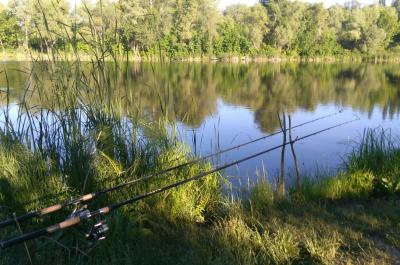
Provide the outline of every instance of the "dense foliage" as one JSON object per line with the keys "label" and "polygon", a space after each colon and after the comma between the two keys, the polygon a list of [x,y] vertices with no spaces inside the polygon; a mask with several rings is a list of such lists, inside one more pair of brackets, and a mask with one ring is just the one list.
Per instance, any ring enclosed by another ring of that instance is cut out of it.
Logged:
{"label": "dense foliage", "polygon": [[310,4],[297,1],[281,0],[263,0],[251,7],[244,5],[232,5],[222,12],[218,9],[216,0],[153,0],[147,1],[133,0],[103,1],[71,7],[66,0],[18,0],[9,2],[8,7],[0,7],[0,45],[3,49],[23,47],[45,52],[54,47],[66,50],[91,48],[85,41],[88,35],[99,37],[111,47],[123,53],[128,51],[138,56],[149,55],[161,55],[173,58],[196,56],[249,55],[279,55],[324,56],[339,55],[351,53],[378,54],[388,50],[397,50],[400,43],[399,27],[400,0],[393,1],[392,6],[385,5],[382,0],[376,5],[363,6],[356,1],[349,2],[343,6],[336,5],[325,9],[322,4]]}
{"label": "dense foliage", "polygon": [[82,4],[71,9],[66,0],[19,0],[10,2],[8,7],[0,7],[0,45],[2,49],[23,47],[45,52],[54,47],[66,50],[86,50],[91,48],[85,41],[88,35],[100,37],[111,48],[123,53],[128,51],[138,56],[149,55],[163,55],[171,58],[195,56],[250,55],[281,55],[324,56],[346,54],[350,52],[356,53],[375,54],[390,50],[397,50],[400,42],[400,1],[396,0],[390,7],[382,3],[369,6],[362,6],[354,0],[343,6],[336,5],[327,9],[321,4],[310,4],[294,1],[263,0],[251,7],[244,5],[229,6],[221,15],[215,0],[196,0],[140,1],[136,0],[100,1],[93,4]]}

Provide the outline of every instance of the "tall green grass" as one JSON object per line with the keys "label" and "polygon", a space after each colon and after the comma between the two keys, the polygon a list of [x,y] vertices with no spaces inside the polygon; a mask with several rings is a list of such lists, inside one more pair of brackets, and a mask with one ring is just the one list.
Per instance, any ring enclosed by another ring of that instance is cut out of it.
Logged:
{"label": "tall green grass", "polygon": [[321,178],[317,181],[306,177],[302,186],[302,190],[301,194],[295,190],[291,190],[295,199],[298,194],[301,199],[315,200],[326,199],[334,200],[347,199],[359,199],[379,195],[386,195],[399,194],[400,190],[400,149],[398,145],[398,139],[392,135],[390,131],[386,131],[382,129],[366,129],[363,134],[359,142],[354,145],[344,162],[344,171],[338,173],[337,176],[329,178]]}
{"label": "tall green grass", "polygon": [[399,139],[391,134],[391,131],[387,131],[382,129],[369,129],[364,131],[363,137],[349,156],[348,161],[346,164],[348,172],[365,171],[370,171],[375,176],[374,183],[374,190],[378,193],[400,193],[400,154]]}
{"label": "tall green grass", "polygon": [[349,156],[348,161],[346,164],[348,170],[353,171],[366,169],[371,170],[374,172],[382,172],[388,169],[390,170],[394,164],[395,160],[397,159],[396,154],[398,147],[395,140],[391,134],[391,131],[387,131],[383,129],[368,129],[364,131],[361,139],[353,149]]}

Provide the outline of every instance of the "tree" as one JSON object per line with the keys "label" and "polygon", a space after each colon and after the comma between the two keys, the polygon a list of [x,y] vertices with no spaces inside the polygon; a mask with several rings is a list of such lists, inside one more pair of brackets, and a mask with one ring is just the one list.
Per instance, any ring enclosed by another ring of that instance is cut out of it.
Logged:
{"label": "tree", "polygon": [[9,2],[10,4],[10,9],[14,16],[16,17],[17,21],[21,28],[24,34],[24,38],[23,45],[26,51],[29,47],[29,41],[32,30],[32,11],[33,7],[32,5],[32,1],[26,0],[15,0]]}
{"label": "tree", "polygon": [[348,11],[346,15],[346,19],[343,21],[341,31],[340,29],[340,34],[339,39],[340,43],[344,49],[353,50],[357,48],[362,37],[362,24],[363,19],[359,19],[359,17],[363,14],[358,9],[356,10],[352,10]]}
{"label": "tree", "polygon": [[393,6],[396,10],[399,18],[400,16],[400,0],[394,0],[392,3],[392,8]]}
{"label": "tree", "polygon": [[[398,27],[400,27],[399,23],[400,17],[400,0],[394,0],[392,4],[392,7],[396,9],[397,14],[398,18]],[[400,32],[398,32],[394,37],[394,41],[392,41],[396,44],[400,43]],[[398,30],[400,31],[400,29]]]}
{"label": "tree", "polygon": [[215,0],[177,0],[176,3],[173,22],[172,34],[176,42],[177,51],[183,52],[186,51],[190,53],[210,53],[212,50],[212,44],[216,34],[217,23],[220,21],[220,16],[217,10],[217,4]]}
{"label": "tree", "polygon": [[267,13],[264,7],[260,4],[257,4],[252,7],[249,7],[245,5],[236,5],[228,7],[225,12],[225,17],[231,17],[240,29],[240,33],[251,42],[252,50],[259,50],[264,38],[267,33],[268,29],[267,25],[268,23],[268,18]]}
{"label": "tree", "polygon": [[71,24],[68,19],[69,15],[69,7],[66,0],[33,0],[32,21],[34,30],[33,35],[31,38],[31,46],[42,51],[48,51],[56,45],[59,47],[64,46],[67,36],[65,35],[70,33]]}
{"label": "tree", "polygon": [[221,19],[221,15],[218,11],[217,4],[217,0],[199,0],[199,7],[197,15],[196,22],[197,28],[196,26],[197,35],[201,41],[201,52],[204,53],[212,54],[213,50],[213,41],[217,34],[217,25]]}
{"label": "tree", "polygon": [[338,53],[340,49],[337,43],[335,24],[332,25],[329,23],[330,19],[330,13],[324,8],[322,4],[318,4],[316,5],[310,5],[307,9],[303,18],[304,30],[298,34],[297,49],[301,55],[330,55]]}
{"label": "tree", "polygon": [[3,51],[7,48],[17,48],[19,43],[19,38],[21,33],[19,25],[18,25],[16,17],[8,10],[4,6],[0,4],[0,46],[2,47]]}
{"label": "tree", "polygon": [[385,7],[380,10],[380,14],[378,20],[377,18],[376,24],[379,28],[384,30],[386,36],[383,44],[384,48],[387,48],[392,42],[395,35],[399,33],[399,29],[398,18],[396,11],[396,9],[391,7]]}
{"label": "tree", "polygon": [[133,49],[135,51],[139,50],[137,36],[137,28],[140,27],[140,22],[146,14],[146,10],[144,8],[140,3],[140,1],[134,0],[121,0],[123,1],[118,1],[117,5],[121,15],[121,31],[122,37],[124,41],[126,49],[127,50]]}
{"label": "tree", "polygon": [[264,6],[266,7],[269,19],[269,26],[270,30],[266,36],[267,44],[271,45],[278,49],[282,50],[287,53],[297,53],[295,48],[296,44],[296,41],[298,37],[298,33],[303,31],[304,25],[302,22],[307,5],[307,4],[299,2],[293,2],[286,0],[271,0],[269,1],[263,1]]}
{"label": "tree", "polygon": [[11,2],[11,9],[23,31],[25,36],[24,43],[25,48],[31,47],[45,51],[50,49],[56,44],[62,45],[64,37],[66,33],[65,29],[70,27],[68,24],[68,16],[69,8],[67,2],[63,0],[16,0]]}
{"label": "tree", "polygon": [[250,52],[250,42],[243,35],[240,28],[231,17],[224,17],[223,21],[219,24],[218,29],[218,38],[214,42],[214,50],[217,55],[225,53],[232,54],[245,54]]}
{"label": "tree", "polygon": [[173,4],[171,0],[167,1],[159,0],[153,0],[151,1],[140,1],[145,11],[144,15],[139,18],[140,23],[138,28],[136,26],[136,38],[140,44],[142,48],[146,51],[155,53],[156,51],[161,52],[161,43],[162,39],[166,37],[170,34],[171,30],[172,23]]}
{"label": "tree", "polygon": [[117,29],[120,27],[121,21],[116,5],[110,1],[106,0],[102,0],[95,3],[84,2],[77,8],[75,16],[76,16],[77,23],[74,30],[80,39],[77,40],[80,47],[84,47],[86,49],[97,49],[101,48],[107,50],[111,50],[113,46],[120,38],[120,33]]}

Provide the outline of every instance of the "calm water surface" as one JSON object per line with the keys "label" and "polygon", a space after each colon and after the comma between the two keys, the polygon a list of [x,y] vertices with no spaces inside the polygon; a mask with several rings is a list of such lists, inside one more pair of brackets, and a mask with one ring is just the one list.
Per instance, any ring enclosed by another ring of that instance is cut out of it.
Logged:
{"label": "calm water surface", "polygon": [[[269,134],[280,128],[276,113],[284,111],[292,116],[293,126],[329,114],[341,112],[334,116],[293,130],[294,137],[299,137],[335,124],[359,117],[357,121],[294,144],[302,173],[314,175],[317,170],[326,174],[336,172],[342,164],[342,160],[360,138],[365,128],[381,128],[391,130],[393,135],[399,133],[400,82],[400,66],[388,64],[381,65],[363,64],[252,64],[248,65],[216,64],[192,64],[176,63],[172,64],[133,64],[124,68],[114,90],[119,90],[117,99],[128,110],[135,110],[139,115],[148,119],[156,119],[167,115],[172,127],[176,124],[178,137],[187,143],[194,154],[203,155]],[[278,150],[226,170],[226,174],[233,177],[234,182],[245,182],[249,177],[252,181],[257,174],[265,174],[273,181],[278,174],[280,160],[280,151]],[[17,103],[22,96],[24,89],[30,81],[24,73],[15,69],[29,69],[31,63],[6,63],[1,66],[7,69],[11,93],[11,101]],[[278,135],[223,155],[212,161],[216,164],[225,163],[281,144],[282,136]],[[294,170],[290,149],[286,151],[286,164],[289,174],[287,182],[290,182]],[[6,79],[0,74],[0,87],[6,87]]]}

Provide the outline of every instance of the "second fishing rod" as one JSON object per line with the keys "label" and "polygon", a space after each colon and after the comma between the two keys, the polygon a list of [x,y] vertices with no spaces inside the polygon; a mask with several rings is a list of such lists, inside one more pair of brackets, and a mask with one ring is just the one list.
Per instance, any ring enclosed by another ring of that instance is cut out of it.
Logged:
{"label": "second fishing rod", "polygon": [[[124,201],[118,202],[96,210],[92,211],[85,209],[77,214],[72,215],[64,221],[32,232],[28,233],[0,242],[0,248],[4,249],[39,237],[52,234],[58,231],[66,229],[77,225],[83,221],[95,218],[95,217],[105,215],[122,207],[174,188],[176,188],[187,183],[195,181],[225,169],[239,164],[283,147],[314,136],[359,120],[359,118],[340,123],[332,126],[297,138],[290,142],[290,141],[273,147],[235,161],[227,163],[223,165],[210,170],[163,187],[131,198]],[[104,230],[108,230],[108,228]]]}
{"label": "second fishing rod", "polygon": [[[100,190],[80,196],[76,198],[38,210],[29,212],[25,214],[16,217],[10,218],[0,222],[0,228],[4,227],[34,218],[41,217],[59,211],[67,206],[76,205],[93,200],[100,196],[113,191],[126,187],[133,185],[139,182],[148,180],[165,174],[172,171],[198,163],[204,161],[208,159],[228,152],[277,135],[284,131],[280,130],[268,135],[263,136],[247,142],[228,148],[219,151],[175,166],[170,167],[165,169],[139,178],[124,182],[112,187]],[[338,111],[340,112],[333,113],[293,126],[292,129],[298,128],[327,118],[332,117],[341,113],[343,111]],[[289,130],[287,128],[285,132]]]}

